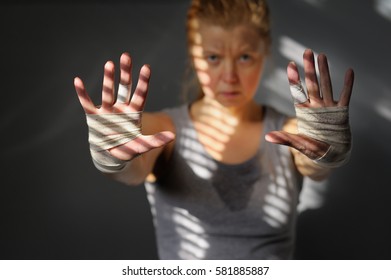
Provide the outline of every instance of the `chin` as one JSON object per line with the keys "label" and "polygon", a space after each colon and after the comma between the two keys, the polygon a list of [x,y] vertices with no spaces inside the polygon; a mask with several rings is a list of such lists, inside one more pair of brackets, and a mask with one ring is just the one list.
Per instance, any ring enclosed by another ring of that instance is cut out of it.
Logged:
{"label": "chin", "polygon": [[218,102],[223,106],[227,108],[239,108],[243,107],[244,103],[243,100],[238,100],[229,99],[231,100],[223,99],[218,99]]}

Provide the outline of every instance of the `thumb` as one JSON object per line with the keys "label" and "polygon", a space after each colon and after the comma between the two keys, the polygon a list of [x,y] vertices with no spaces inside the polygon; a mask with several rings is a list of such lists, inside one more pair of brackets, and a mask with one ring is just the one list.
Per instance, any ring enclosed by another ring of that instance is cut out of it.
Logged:
{"label": "thumb", "polygon": [[169,131],[165,131],[152,135],[142,136],[141,140],[147,149],[146,151],[140,151],[140,153],[142,153],[152,149],[163,147],[175,139],[175,135],[173,132]]}
{"label": "thumb", "polygon": [[154,149],[163,147],[169,143],[174,140],[175,136],[173,132],[168,131],[164,131],[153,135],[141,135],[132,140],[125,144],[117,147],[110,150],[110,153],[114,156],[122,160],[130,160],[140,155],[150,151]]}
{"label": "thumb", "polygon": [[283,145],[288,146],[297,150],[305,155],[311,159],[317,159],[324,155],[327,151],[329,147],[329,144],[322,142],[304,135],[297,134],[293,134],[283,131],[273,131],[265,134],[265,140],[271,143]]}

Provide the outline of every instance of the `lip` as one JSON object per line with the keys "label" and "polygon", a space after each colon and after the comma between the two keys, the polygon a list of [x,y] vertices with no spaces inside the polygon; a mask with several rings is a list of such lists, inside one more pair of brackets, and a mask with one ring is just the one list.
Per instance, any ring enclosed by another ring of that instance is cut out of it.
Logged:
{"label": "lip", "polygon": [[239,95],[241,93],[238,91],[221,91],[220,94],[225,97],[228,98],[233,98]]}

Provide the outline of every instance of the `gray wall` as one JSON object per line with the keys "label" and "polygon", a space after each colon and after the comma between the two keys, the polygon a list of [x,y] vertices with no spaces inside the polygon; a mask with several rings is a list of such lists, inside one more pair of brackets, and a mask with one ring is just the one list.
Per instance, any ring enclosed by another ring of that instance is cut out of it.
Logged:
{"label": "gray wall", "polygon": [[[134,56],[134,77],[142,64],[149,63],[153,70],[147,110],[155,110],[180,103],[183,77],[186,62],[184,22],[188,1],[83,1],[78,4],[39,2],[32,4],[15,1],[0,5],[1,65],[1,78],[0,125],[2,149],[0,203],[0,258],[6,259],[157,259],[151,216],[143,187],[130,188],[110,180],[100,174],[91,163],[88,148],[86,122],[73,87],[73,77],[80,76],[95,101],[99,101],[104,62],[109,59],[117,62],[122,51],[128,51]],[[278,107],[288,113],[293,112],[284,71],[288,61],[293,59],[300,63],[303,49],[308,47],[328,55],[336,94],[341,90],[344,72],[348,66],[355,69],[356,79],[351,105],[351,123],[354,135],[354,149],[350,164],[335,171],[328,181],[321,183],[306,181],[300,206],[296,257],[302,259],[391,259],[391,145],[391,84],[389,72],[386,68],[390,60],[391,1],[270,0],[273,25],[273,54],[267,66],[258,100]]]}

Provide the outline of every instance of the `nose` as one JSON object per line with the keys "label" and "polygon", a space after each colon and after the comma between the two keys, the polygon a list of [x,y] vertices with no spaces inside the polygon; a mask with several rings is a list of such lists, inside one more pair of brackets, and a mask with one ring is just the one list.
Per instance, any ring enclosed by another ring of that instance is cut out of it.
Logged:
{"label": "nose", "polygon": [[238,81],[238,77],[235,62],[230,60],[226,60],[228,61],[225,61],[222,75],[224,83],[225,82],[231,84],[237,83]]}

